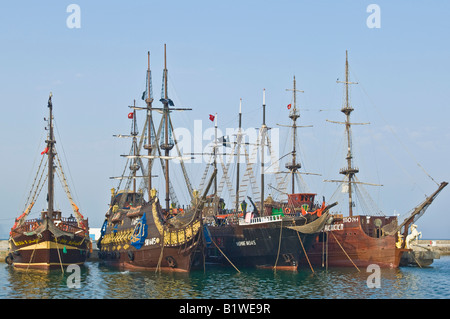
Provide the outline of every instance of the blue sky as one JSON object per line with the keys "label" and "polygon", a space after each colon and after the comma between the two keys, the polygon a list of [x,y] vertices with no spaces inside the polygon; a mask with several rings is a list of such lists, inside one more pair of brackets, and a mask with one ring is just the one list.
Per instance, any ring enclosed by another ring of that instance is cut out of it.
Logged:
{"label": "blue sky", "polygon": [[[49,91],[53,92],[55,116],[64,156],[76,200],[92,227],[100,227],[108,207],[110,188],[117,185],[108,178],[122,173],[123,160],[119,155],[128,152],[127,143],[113,139],[112,134],[129,133],[128,107],[136,98],[138,105],[145,86],[147,51],[151,52],[154,97],[159,99],[163,64],[163,45],[167,44],[170,95],[178,106],[192,107],[193,111],[173,114],[174,125],[191,129],[194,120],[203,120],[203,128],[211,127],[207,114],[218,113],[220,127],[236,127],[239,98],[243,99],[243,127],[258,127],[261,123],[262,89],[266,89],[267,121],[269,126],[288,122],[286,105],[291,102],[291,94],[284,89],[292,87],[292,76],[296,76],[298,88],[306,92],[298,96],[302,125],[314,125],[299,131],[304,170],[319,173],[321,177],[304,177],[311,190],[329,199],[337,187],[322,180],[339,178],[338,170],[345,165],[342,144],[343,127],[325,121],[342,121],[342,86],[336,83],[337,78],[344,79],[345,50],[349,51],[351,79],[360,83],[352,88],[353,121],[372,123],[354,128],[355,163],[360,169],[359,180],[385,185],[368,189],[380,208],[388,215],[407,212],[437,187],[416,163],[418,163],[438,182],[450,180],[448,165],[450,157],[449,104],[450,86],[449,3],[444,1],[78,1],[16,1],[0,3],[0,100],[2,137],[0,141],[1,193],[0,234],[4,236],[22,210],[34,175],[33,166],[45,146],[42,135]],[[449,190],[445,188],[418,224],[425,238],[450,238]],[[80,6],[81,28],[68,29],[66,21],[69,15],[65,10],[72,2]],[[370,14],[365,10],[373,2],[381,8],[381,28],[368,28],[366,21]],[[187,167],[194,183],[198,183],[204,167],[200,164]],[[281,141],[288,140],[287,132],[280,128]]]}

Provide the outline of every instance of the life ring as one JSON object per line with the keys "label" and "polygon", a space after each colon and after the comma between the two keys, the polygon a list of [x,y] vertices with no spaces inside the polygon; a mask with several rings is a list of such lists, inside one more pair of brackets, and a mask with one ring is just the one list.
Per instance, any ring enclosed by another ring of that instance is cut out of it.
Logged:
{"label": "life ring", "polygon": [[290,214],[291,212],[290,208],[289,207],[285,207],[284,211],[286,215],[287,214]]}
{"label": "life ring", "polygon": [[174,258],[175,257],[169,256],[165,258],[167,259],[166,260],[167,262],[169,267],[174,268],[177,266],[176,261]]}
{"label": "life ring", "polygon": [[133,261],[135,257],[133,252],[132,251],[128,251],[128,259],[129,257],[130,261]]}
{"label": "life ring", "polygon": [[11,265],[13,262],[14,257],[13,256],[10,252],[5,258],[5,263],[9,265]]}

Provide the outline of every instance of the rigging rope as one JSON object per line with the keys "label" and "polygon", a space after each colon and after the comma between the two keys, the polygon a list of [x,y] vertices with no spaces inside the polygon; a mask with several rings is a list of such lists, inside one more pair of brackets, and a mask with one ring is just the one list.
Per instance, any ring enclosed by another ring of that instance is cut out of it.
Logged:
{"label": "rigging rope", "polygon": [[[39,186],[44,170],[41,171],[42,164],[44,161],[44,156],[42,156],[40,163],[37,170],[35,178],[31,187],[30,190],[28,197],[25,204],[25,209],[29,206],[30,202],[33,202],[36,197],[36,192]],[[38,184],[37,184],[35,193],[31,196],[33,190],[36,184],[36,181],[39,175],[40,172],[41,174]],[[48,158],[46,157],[45,156],[46,160],[44,166],[44,168],[47,163]],[[31,201],[30,199],[31,197]]]}
{"label": "rigging rope", "polygon": [[369,96],[361,82],[359,81],[353,71],[352,72],[355,76],[356,79],[361,86],[362,89],[365,95],[366,95],[370,102],[381,118],[386,124],[391,132],[396,138],[400,144],[405,150],[407,153],[421,170],[425,173],[425,175],[429,177],[435,184],[439,186],[440,184],[435,180],[433,178],[423,167],[409,150],[401,141],[392,128],[392,126],[388,124],[388,123]]}
{"label": "rigging rope", "polygon": [[[63,143],[60,143],[64,159],[66,164],[69,177],[71,181],[71,184],[73,187],[75,183],[74,184],[73,178],[71,173],[69,164],[68,163],[67,158],[64,147],[63,148]],[[58,129],[56,120],[54,118],[54,125],[56,132],[58,136],[58,140],[61,141],[62,141],[60,134]],[[73,189],[74,194],[77,199],[78,202],[79,200],[79,198],[77,193],[75,187]]]}
{"label": "rigging rope", "polygon": [[57,153],[55,153],[55,158],[56,158],[59,170],[58,174],[58,170],[55,170],[65,191],[68,198],[70,202],[77,221],[78,227],[85,229],[85,227],[83,223],[83,217],[79,211],[79,210],[78,206],[74,203],[68,184],[63,171],[61,162],[59,157]]}

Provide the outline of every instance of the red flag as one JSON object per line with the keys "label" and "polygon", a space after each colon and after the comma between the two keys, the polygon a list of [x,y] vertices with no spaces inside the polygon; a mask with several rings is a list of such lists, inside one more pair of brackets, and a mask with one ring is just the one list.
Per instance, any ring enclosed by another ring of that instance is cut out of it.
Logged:
{"label": "red flag", "polygon": [[288,104],[287,107],[289,109],[291,109],[291,104]]}
{"label": "red flag", "polygon": [[41,153],[41,155],[48,153],[48,149],[49,150],[47,146]]}
{"label": "red flag", "polygon": [[213,120],[214,122],[215,116],[210,114],[209,117],[209,118],[212,122]]}
{"label": "red flag", "polygon": [[133,119],[134,114],[132,113],[134,112],[130,112],[128,115],[129,120],[130,119]]}

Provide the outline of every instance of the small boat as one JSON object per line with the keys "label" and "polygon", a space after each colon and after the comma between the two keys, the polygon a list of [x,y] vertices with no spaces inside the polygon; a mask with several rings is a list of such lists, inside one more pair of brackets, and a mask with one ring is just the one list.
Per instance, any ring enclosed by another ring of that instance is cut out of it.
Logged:
{"label": "small boat", "polygon": [[[60,160],[56,151],[53,127],[53,113],[52,96],[51,92],[47,103],[49,109],[47,146],[41,154],[42,156],[41,162],[27,202],[25,211],[17,218],[10,232],[9,243],[9,252],[5,259],[6,263],[16,268],[48,270],[55,269],[63,269],[70,264],[83,265],[90,253],[92,246],[89,235],[88,219],[85,219],[72,199],[67,181],[63,172]],[[54,171],[58,173],[72,207],[74,216],[62,217],[62,212],[54,208]],[[46,211],[42,211],[39,218],[27,219],[44,185],[46,179],[48,183],[48,193],[47,198],[48,206]],[[45,174],[45,167],[47,163],[47,174]]]}

